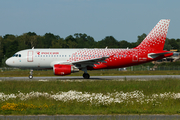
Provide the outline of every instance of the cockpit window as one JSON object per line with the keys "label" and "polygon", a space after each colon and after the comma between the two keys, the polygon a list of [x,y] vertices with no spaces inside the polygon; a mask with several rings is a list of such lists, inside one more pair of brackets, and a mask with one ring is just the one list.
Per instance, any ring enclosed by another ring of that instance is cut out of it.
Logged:
{"label": "cockpit window", "polygon": [[21,54],[14,54],[13,57],[21,57]]}

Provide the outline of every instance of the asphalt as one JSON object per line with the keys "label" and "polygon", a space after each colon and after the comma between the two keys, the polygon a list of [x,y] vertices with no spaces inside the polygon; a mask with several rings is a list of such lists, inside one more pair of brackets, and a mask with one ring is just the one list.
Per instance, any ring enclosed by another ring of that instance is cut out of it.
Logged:
{"label": "asphalt", "polygon": [[49,115],[39,115],[33,116],[35,115],[21,116],[17,116],[12,115],[8,116],[0,116],[0,119],[3,120],[105,120],[103,119],[108,120],[178,120],[180,119],[180,115],[53,115],[55,116]]}
{"label": "asphalt", "polygon": [[115,80],[113,79],[118,80],[158,80],[166,78],[175,78],[180,79],[180,75],[140,75],[134,76],[135,75],[131,76],[91,76],[90,79],[85,79],[81,76],[59,76],[43,77],[38,77],[34,76],[33,79],[29,79],[28,77],[0,77],[0,80],[35,80],[33,81],[42,80],[51,80],[49,79],[54,80]]}

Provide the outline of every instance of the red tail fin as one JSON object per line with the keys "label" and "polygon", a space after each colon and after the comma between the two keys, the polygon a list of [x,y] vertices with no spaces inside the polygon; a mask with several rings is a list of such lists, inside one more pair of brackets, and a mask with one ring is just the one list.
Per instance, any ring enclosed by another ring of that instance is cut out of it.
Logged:
{"label": "red tail fin", "polygon": [[165,19],[161,19],[163,20],[160,20],[157,24],[152,30],[141,43],[140,45],[135,48],[137,49],[150,49],[163,50],[165,42],[168,29],[170,21],[171,20]]}

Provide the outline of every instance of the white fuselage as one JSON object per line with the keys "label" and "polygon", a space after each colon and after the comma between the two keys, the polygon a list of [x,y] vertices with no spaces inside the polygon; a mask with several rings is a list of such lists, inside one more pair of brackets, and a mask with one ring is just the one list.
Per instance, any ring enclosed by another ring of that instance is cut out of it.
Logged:
{"label": "white fuselage", "polygon": [[[115,55],[115,57],[110,58],[109,61],[110,62],[116,59],[121,59],[129,57],[127,56],[129,55],[125,52],[130,50],[126,49],[26,49],[28,50],[23,50],[16,53],[15,54],[14,56],[9,58],[6,62],[6,64],[13,67],[25,68],[40,69],[44,69],[42,68],[48,69],[53,68],[54,64],[71,64],[69,63],[80,61],[87,60],[95,58],[105,57]],[[138,50],[134,50],[132,51],[136,51]]]}

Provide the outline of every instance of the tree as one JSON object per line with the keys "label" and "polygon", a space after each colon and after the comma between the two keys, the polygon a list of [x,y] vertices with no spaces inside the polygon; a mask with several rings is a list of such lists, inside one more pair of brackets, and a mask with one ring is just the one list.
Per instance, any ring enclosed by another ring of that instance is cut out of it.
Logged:
{"label": "tree", "polygon": [[6,48],[6,55],[5,53],[6,57],[10,57],[14,55],[15,52],[19,51],[18,48],[18,41],[16,40],[10,43],[9,44],[8,48]]}
{"label": "tree", "polygon": [[3,57],[4,59],[3,48],[3,39],[1,35],[0,37],[0,67],[1,65]]}
{"label": "tree", "polygon": [[131,48],[135,48],[137,46],[136,42],[132,42],[132,44],[131,42],[129,47]]}
{"label": "tree", "polygon": [[128,42],[124,40],[123,40],[119,42],[119,47],[122,48],[130,48],[131,47],[131,43]]}
{"label": "tree", "polygon": [[136,43],[136,47],[137,46],[145,39],[147,35],[144,33],[140,36],[139,35]]}
{"label": "tree", "polygon": [[58,40],[54,40],[53,39],[52,44],[51,48],[65,48],[66,44],[63,38],[59,38]]}
{"label": "tree", "polygon": [[117,40],[112,36],[108,36],[103,39],[104,40],[98,41],[98,46],[96,47],[105,48],[107,45],[108,47],[109,48],[119,48],[119,44]]}
{"label": "tree", "polygon": [[169,44],[173,47],[170,49],[179,49],[179,47],[175,39],[170,39],[168,43]]}
{"label": "tree", "polygon": [[76,39],[71,35],[69,35],[69,36],[65,38],[66,46],[66,48],[76,48],[78,44],[77,43]]}
{"label": "tree", "polygon": [[164,50],[169,50],[173,47],[169,44],[170,39],[166,38],[166,40],[164,46]]}
{"label": "tree", "polygon": [[28,32],[27,35],[30,36],[35,36],[38,35],[34,32]]}
{"label": "tree", "polygon": [[21,50],[30,48],[30,45],[28,44],[28,40],[26,36],[28,35],[24,33],[23,35],[17,36],[18,44],[18,50]]}
{"label": "tree", "polygon": [[19,51],[18,48],[18,42],[16,38],[16,36],[8,34],[4,36],[3,41],[3,51],[5,56],[8,57],[12,56],[15,52]]}
{"label": "tree", "polygon": [[46,33],[43,37],[43,41],[45,49],[46,48],[50,48],[52,45],[52,41],[55,40],[55,41],[59,39],[61,37],[57,36],[53,35],[55,34],[50,33]]}
{"label": "tree", "polygon": [[78,43],[77,48],[93,48],[95,45],[94,37],[93,39],[91,36],[87,36],[86,34],[77,33],[75,34],[74,34],[76,42]]}

